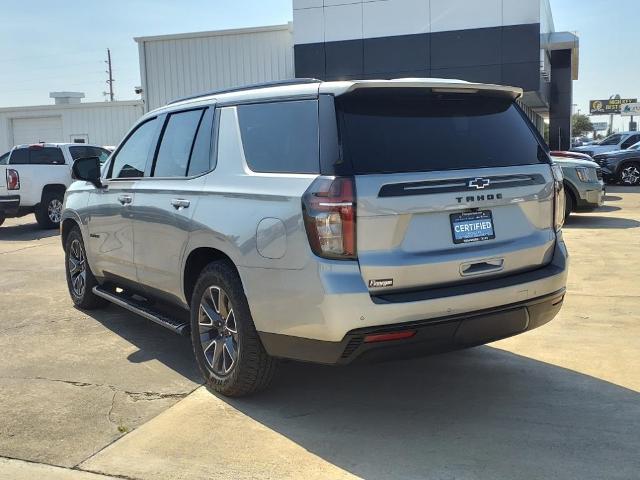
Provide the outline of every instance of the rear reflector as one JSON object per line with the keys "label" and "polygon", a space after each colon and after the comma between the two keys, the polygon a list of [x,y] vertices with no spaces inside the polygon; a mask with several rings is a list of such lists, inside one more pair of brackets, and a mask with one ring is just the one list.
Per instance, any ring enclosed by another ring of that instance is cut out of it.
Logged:
{"label": "rear reflector", "polygon": [[412,337],[416,335],[416,331],[409,330],[407,331],[395,332],[376,334],[366,335],[363,342],[368,343],[382,342],[389,341],[407,339]]}

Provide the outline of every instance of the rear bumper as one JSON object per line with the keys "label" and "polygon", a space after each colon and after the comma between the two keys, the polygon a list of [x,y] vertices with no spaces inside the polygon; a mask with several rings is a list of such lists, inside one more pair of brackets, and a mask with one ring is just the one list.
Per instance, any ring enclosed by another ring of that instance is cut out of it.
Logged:
{"label": "rear bumper", "polygon": [[[273,356],[326,364],[347,364],[357,360],[371,361],[394,358],[404,358],[470,347],[512,336],[531,330],[545,324],[554,318],[561,308],[565,293],[564,288],[557,292],[527,301],[480,311],[420,321],[358,329],[350,332],[339,342],[329,342],[268,333],[259,333],[266,350]],[[404,332],[414,335],[406,339],[377,342],[367,342],[367,336],[391,333]]]}
{"label": "rear bumper", "polygon": [[17,215],[20,209],[20,195],[9,195],[7,196],[0,196],[0,215],[7,217]]}
{"label": "rear bumper", "polygon": [[[349,362],[351,358],[341,360],[348,341],[359,332],[401,328],[407,325],[433,326],[432,332],[445,330],[442,336],[455,344],[448,348],[457,348],[458,342],[453,337],[463,320],[488,315],[487,334],[478,336],[480,344],[488,339],[511,335],[533,328],[551,319],[559,307],[559,303],[548,318],[543,314],[544,321],[538,319],[539,315],[529,312],[528,307],[548,297],[551,304],[556,305],[557,297],[562,295],[566,286],[568,267],[568,252],[560,234],[555,244],[552,260],[548,265],[531,271],[470,283],[414,291],[371,294],[364,283],[357,262],[319,261],[311,263],[303,270],[284,270],[238,267],[255,324],[268,352],[275,356],[325,363]],[[491,320],[496,312],[511,312],[520,319],[519,328],[507,327],[503,332],[492,332]],[[521,322],[522,307],[527,308],[528,319],[526,325]]]}

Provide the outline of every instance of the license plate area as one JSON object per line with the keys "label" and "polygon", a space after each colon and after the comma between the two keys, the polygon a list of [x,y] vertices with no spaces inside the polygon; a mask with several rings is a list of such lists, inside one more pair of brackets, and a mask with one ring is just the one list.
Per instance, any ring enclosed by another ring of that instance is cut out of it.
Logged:
{"label": "license plate area", "polygon": [[479,211],[455,213],[450,214],[451,227],[454,244],[470,243],[488,240],[496,238],[493,223],[492,214],[490,210],[481,210]]}

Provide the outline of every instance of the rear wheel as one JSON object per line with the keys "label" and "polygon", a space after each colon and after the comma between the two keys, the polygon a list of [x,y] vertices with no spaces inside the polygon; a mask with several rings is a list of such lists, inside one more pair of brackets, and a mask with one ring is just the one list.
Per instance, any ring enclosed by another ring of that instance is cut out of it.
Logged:
{"label": "rear wheel", "polygon": [[227,396],[238,397],[250,394],[268,387],[275,373],[277,360],[268,355],[261,343],[253,322],[241,282],[236,271],[227,261],[216,261],[209,264],[200,274],[195,287],[191,303],[191,332],[194,354],[199,368],[209,389]]}
{"label": "rear wheel", "polygon": [[72,229],[67,238],[65,244],[65,269],[69,293],[75,305],[80,308],[85,309],[95,309],[106,305],[109,303],[104,299],[95,295],[91,289],[98,284],[87,262],[86,252],[79,226]]}
{"label": "rear wheel", "polygon": [[620,182],[625,185],[633,186],[640,185],[640,164],[635,162],[623,166],[620,172]]}
{"label": "rear wheel", "polygon": [[39,225],[43,228],[51,229],[59,227],[62,212],[64,192],[56,191],[45,193],[40,204],[36,207],[35,212],[36,219]]}

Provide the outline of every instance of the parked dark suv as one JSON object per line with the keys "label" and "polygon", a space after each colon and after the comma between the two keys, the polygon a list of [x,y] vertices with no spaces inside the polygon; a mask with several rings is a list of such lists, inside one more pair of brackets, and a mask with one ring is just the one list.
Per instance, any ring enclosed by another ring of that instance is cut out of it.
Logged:
{"label": "parked dark suv", "polygon": [[618,150],[596,155],[593,157],[595,162],[601,166],[605,181],[612,183],[619,183],[633,186],[640,185],[640,141],[624,150]]}

